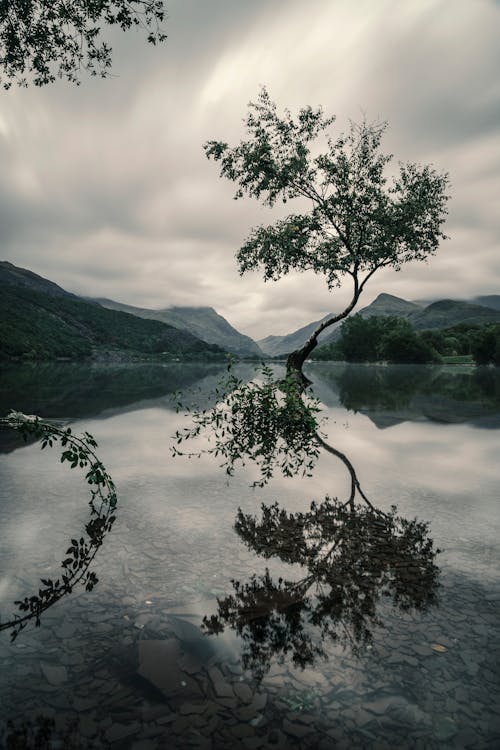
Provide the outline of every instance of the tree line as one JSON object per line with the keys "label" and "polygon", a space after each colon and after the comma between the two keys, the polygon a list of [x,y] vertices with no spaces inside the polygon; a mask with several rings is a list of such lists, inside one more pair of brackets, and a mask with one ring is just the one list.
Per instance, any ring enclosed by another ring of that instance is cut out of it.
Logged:
{"label": "tree line", "polygon": [[316,352],[311,354],[311,358],[319,360],[342,360],[350,362],[373,362],[384,361],[396,364],[421,364],[440,363],[451,357],[468,357],[477,365],[493,365],[500,366],[500,324],[475,325],[463,323],[440,330],[415,331],[407,319],[395,316],[363,318],[359,313],[342,322],[339,340],[319,347]]}

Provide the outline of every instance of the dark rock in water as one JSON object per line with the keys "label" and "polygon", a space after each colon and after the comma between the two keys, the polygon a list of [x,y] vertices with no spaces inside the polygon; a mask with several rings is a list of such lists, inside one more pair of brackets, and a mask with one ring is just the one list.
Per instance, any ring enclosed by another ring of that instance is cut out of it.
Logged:
{"label": "dark rock in water", "polygon": [[434,718],[433,724],[434,734],[437,739],[441,741],[447,741],[457,734],[458,728],[456,724],[451,717],[445,716],[438,716]]}
{"label": "dark rock in water", "polygon": [[180,641],[187,642],[197,642],[201,640],[205,637],[200,628],[187,620],[181,618],[171,614],[167,616],[171,629]]}
{"label": "dark rock in water", "polygon": [[180,669],[179,662],[182,656],[180,645],[177,639],[172,638],[165,640],[140,641],[139,646],[139,675],[150,682],[162,692],[167,698],[175,696],[189,697],[201,695],[201,690],[197,682]]}
{"label": "dark rock in water", "polygon": [[127,725],[117,723],[108,728],[105,733],[106,739],[110,742],[116,742],[124,739],[138,732],[140,728],[139,724],[135,722],[135,723]]}
{"label": "dark rock in water", "polygon": [[302,738],[309,734],[313,731],[311,727],[306,725],[292,722],[287,719],[284,719],[283,724],[283,728],[286,733],[294,737],[298,738]]}
{"label": "dark rock in water", "polygon": [[57,686],[62,684],[68,680],[67,670],[65,666],[59,666],[42,662],[40,664],[42,671],[48,682],[52,685]]}
{"label": "dark rock in water", "polygon": [[216,637],[209,636],[203,632],[200,628],[187,620],[181,618],[170,614],[168,617],[170,628],[181,643],[182,648],[185,653],[186,663],[186,671],[190,671],[187,660],[190,656],[195,663],[199,663],[202,667],[215,657],[221,660],[228,660],[231,655],[228,648],[225,643]]}

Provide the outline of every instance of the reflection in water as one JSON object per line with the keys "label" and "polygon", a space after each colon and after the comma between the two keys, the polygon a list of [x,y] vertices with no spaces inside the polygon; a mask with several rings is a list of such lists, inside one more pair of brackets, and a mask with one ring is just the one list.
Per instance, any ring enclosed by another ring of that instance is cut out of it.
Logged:
{"label": "reflection in water", "polygon": [[204,627],[209,634],[222,633],[227,625],[238,633],[243,643],[243,663],[259,680],[268,671],[275,656],[282,660],[289,655],[296,666],[312,665],[317,657],[327,657],[323,642],[327,640],[350,646],[357,655],[372,641],[372,627],[382,624],[377,606],[382,598],[390,600],[393,606],[405,611],[412,609],[423,611],[437,602],[438,569],[434,562],[436,554],[426,523],[397,516],[395,507],[386,515],[367,505],[342,504],[327,497],[322,504],[312,503],[308,513],[288,513],[277,504],[263,506],[260,520],[239,511],[235,526],[237,533],[248,548],[267,559],[276,558],[288,564],[298,564],[305,573],[298,580],[272,579],[268,568],[263,575],[254,575],[246,582],[232,581],[234,593],[218,600],[218,614],[204,617]]}
{"label": "reflection in water", "polygon": [[[57,716],[57,727],[81,719],[74,745],[105,748],[115,732],[135,732],[112,746],[224,747],[257,746],[271,750],[277,747],[379,749],[493,748],[499,746],[498,622],[500,598],[497,433],[457,425],[451,428],[428,421],[380,432],[364,416],[350,417],[339,406],[329,412],[330,426],[351,420],[351,429],[338,429],[341,444],[383,510],[397,502],[400,516],[432,519],[432,537],[445,551],[437,559],[441,568],[438,606],[415,616],[390,606],[391,596],[376,601],[376,618],[385,621],[383,631],[365,617],[374,642],[362,660],[352,656],[349,646],[344,651],[303,615],[304,629],[329,655],[328,663],[318,656],[313,669],[294,669],[290,651],[283,666],[275,664],[257,687],[241,669],[237,639],[228,623],[223,637],[204,637],[199,631],[200,613],[218,614],[216,598],[234,594],[229,578],[248,584],[251,573],[264,574],[266,566],[276,587],[280,576],[294,582],[311,575],[307,567],[275,556],[259,561],[232,531],[236,495],[244,513],[260,516],[259,504],[277,501],[288,513],[309,512],[308,497],[343,496],[344,476],[335,477],[328,460],[319,463],[314,480],[291,481],[279,479],[257,494],[248,488],[255,474],[243,472],[227,485],[209,461],[177,463],[166,454],[167,438],[182,424],[169,398],[118,408],[108,380],[110,400],[106,419],[89,420],[73,429],[98,435],[103,457],[120,489],[120,517],[95,560],[100,582],[91,595],[74,593],[42,616],[42,628],[26,629],[13,645],[5,633],[0,634],[0,741],[8,717],[18,725],[40,712]],[[0,457],[1,486],[2,572],[21,572],[8,589],[6,602],[57,565],[67,532],[85,526],[86,497],[67,470],[57,471],[58,455],[47,458],[34,446]],[[151,663],[172,686],[168,696],[151,692],[137,672],[145,648],[157,646]],[[315,383],[333,398],[335,391],[320,382],[325,366],[314,365]],[[53,378],[51,402],[57,405],[57,391],[65,388],[64,379]],[[65,730],[59,729],[52,745],[65,747]],[[318,587],[314,582],[306,593],[314,607]],[[128,403],[137,404],[139,389],[134,386]],[[36,502],[41,485],[48,490],[44,502]],[[200,664],[198,648],[211,652]],[[180,632],[188,621],[193,633]],[[66,681],[51,685],[49,677]]]}
{"label": "reflection in water", "polygon": [[[37,414],[45,418],[66,418],[75,419],[97,415],[106,410],[121,410],[146,400],[158,399],[194,384],[220,371],[223,366],[200,363],[134,364],[39,363],[21,365],[3,366],[0,371],[0,418],[12,409],[28,414]],[[10,430],[0,432],[0,452],[9,452],[22,445],[17,436]]]}
{"label": "reflection in water", "polygon": [[98,414],[103,411],[125,406],[148,399],[154,399],[187,387],[211,374],[219,372],[224,368],[224,364],[214,365],[203,363],[132,364],[40,363],[34,364],[3,366],[1,370],[0,417],[13,408],[26,413],[40,413],[43,417],[66,416],[74,419]]}
{"label": "reflection in water", "polygon": [[377,426],[386,426],[407,420],[411,421],[425,417],[434,421],[449,422],[469,422],[482,426],[497,426],[500,421],[500,368],[477,368],[399,365],[385,366],[380,365],[336,364],[314,365],[314,374],[319,382],[319,395],[327,406],[337,396],[343,406],[352,411],[366,412]]}

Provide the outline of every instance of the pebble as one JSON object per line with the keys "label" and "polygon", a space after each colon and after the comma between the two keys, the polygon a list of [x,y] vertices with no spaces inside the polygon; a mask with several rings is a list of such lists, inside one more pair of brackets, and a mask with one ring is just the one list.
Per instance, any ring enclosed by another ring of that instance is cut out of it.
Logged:
{"label": "pebble", "polygon": [[63,684],[63,683],[67,682],[68,676],[67,668],[64,666],[59,666],[42,662],[40,664],[43,673],[49,683],[54,686],[58,686]]}
{"label": "pebble", "polygon": [[[80,718],[79,735],[91,744],[103,736],[118,750],[159,750],[168,738],[170,748],[274,750],[343,747],[354,750],[387,750],[392,747],[426,750],[442,747],[465,748],[495,747],[497,729],[494,719],[500,700],[499,688],[494,667],[494,655],[500,651],[500,638],[496,629],[498,612],[489,601],[488,612],[478,611],[478,596],[464,597],[464,619],[453,618],[464,586],[455,585],[445,589],[453,605],[424,614],[403,613],[393,620],[388,612],[386,630],[376,633],[373,649],[355,660],[347,650],[332,646],[330,662],[319,661],[302,671],[289,665],[272,663],[269,673],[260,684],[232,657],[225,659],[222,652],[212,649],[194,624],[185,625],[188,610],[179,606],[175,621],[159,616],[161,595],[155,595],[145,614],[144,596],[130,597],[125,621],[119,594],[93,609],[90,621],[87,604],[46,623],[43,639],[37,631],[12,646],[0,642],[0,656],[7,667],[2,673],[4,689],[0,696],[3,716],[21,720],[42,713],[56,717],[58,738],[63,736],[67,722]],[[445,646],[447,652],[434,652],[431,644]],[[283,700],[296,697],[300,708]],[[5,728],[0,718],[0,747]]]}

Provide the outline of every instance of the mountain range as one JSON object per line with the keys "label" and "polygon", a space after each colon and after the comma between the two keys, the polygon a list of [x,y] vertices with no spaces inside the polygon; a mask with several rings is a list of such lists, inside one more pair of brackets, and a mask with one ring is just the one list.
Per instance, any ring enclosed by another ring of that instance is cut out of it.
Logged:
{"label": "mountain range", "polygon": [[[406,318],[416,330],[443,329],[462,323],[475,324],[500,323],[500,295],[491,295],[475,298],[484,302],[480,305],[473,301],[441,300],[427,304],[412,302],[383,292],[369,305],[356,312],[364,318],[394,316]],[[333,312],[323,318],[284,336],[269,336],[256,342],[268,356],[284,356],[302,345],[321,322],[334,316]],[[318,338],[320,344],[328,344],[338,340],[342,322],[338,322],[322,332]]]}
{"label": "mountain range", "polygon": [[157,320],[188,332],[207,343],[214,344],[238,356],[262,357],[263,353],[257,344],[249,337],[240,333],[223,317],[211,307],[197,307],[175,306],[158,310],[135,307],[104,298],[96,298],[92,300],[105,308],[129,313],[141,318]]}
{"label": "mountain range", "polygon": [[[189,358],[212,359],[223,358],[225,351],[241,357],[283,356],[301,346],[321,322],[332,317],[334,313],[283,336],[268,336],[256,342],[239,332],[211,307],[166,307],[158,310],[136,307],[105,298],[80,297],[65,290],[56,284],[28,270],[4,261],[0,263],[0,357],[45,359],[94,357],[100,358],[121,352],[127,355],[139,354],[184,359]],[[384,293],[358,312],[362,317],[379,316],[396,316],[406,318],[416,330],[447,328],[460,323],[475,324],[500,323],[500,295],[485,295],[469,301],[443,300],[432,302],[412,302]],[[319,338],[320,344],[330,343],[339,337],[341,322],[323,331]]]}
{"label": "mountain range", "polygon": [[8,262],[0,262],[0,357],[6,359],[18,358],[42,360],[58,359],[107,358],[133,358],[137,355],[170,359],[201,359],[205,360],[224,359],[225,351],[218,346],[204,342],[190,333],[156,320],[146,320],[127,313],[107,309],[96,303],[71,294],[57,285],[25,269],[19,268]]}

